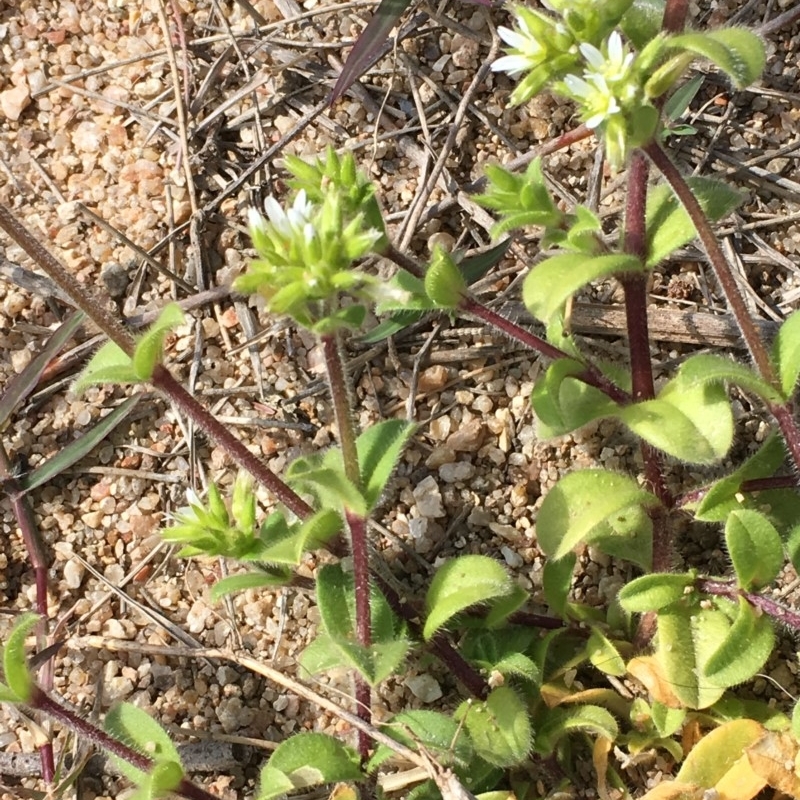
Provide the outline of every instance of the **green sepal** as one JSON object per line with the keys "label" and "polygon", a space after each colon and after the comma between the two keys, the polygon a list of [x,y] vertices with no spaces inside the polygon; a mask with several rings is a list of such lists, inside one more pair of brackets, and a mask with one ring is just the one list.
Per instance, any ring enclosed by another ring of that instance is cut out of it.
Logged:
{"label": "green sepal", "polygon": [[756,609],[743,597],[739,597],[738,612],[725,638],[710,656],[703,666],[703,676],[718,685],[728,687],[736,685],[748,680],[761,670],[774,649],[775,641],[774,629],[770,618]]}
{"label": "green sepal", "polygon": [[526,705],[517,693],[509,687],[502,686],[493,690],[484,702],[464,701],[455,712],[454,718],[458,721],[462,720],[478,755],[489,763],[499,767],[509,767],[521,763],[527,755],[532,745],[533,735],[531,723]]}
{"label": "green sepal", "polygon": [[441,245],[435,245],[431,260],[425,274],[424,284],[426,294],[436,307],[449,310],[457,308],[464,298],[467,288],[465,279],[451,255]]}
{"label": "green sepal", "polygon": [[27,703],[30,699],[35,685],[27,664],[25,653],[25,641],[27,637],[40,620],[40,615],[30,612],[26,612],[19,617],[7,639],[2,655],[4,677],[6,685],[0,685],[3,691],[3,701],[12,702]]}
{"label": "green sepal", "polygon": [[789,398],[793,395],[800,371],[800,311],[795,311],[782,323],[772,346],[772,359],[779,377],[784,398]]}
{"label": "green sepal", "polygon": [[486,556],[478,555],[465,555],[448,561],[439,568],[431,583],[426,596],[426,605],[427,615],[423,630],[423,639],[428,640],[442,627],[458,614],[470,607],[508,597],[514,593],[515,584],[503,566],[498,562]]}
{"label": "green sepal", "polygon": [[653,573],[653,574],[641,576],[623,586],[618,595],[619,602],[625,610],[631,613],[641,613],[660,610],[685,597],[693,588],[696,578],[694,574]]}
{"label": "green sepal", "polygon": [[702,33],[696,32],[681,34],[668,40],[668,47],[682,49],[709,60],[726,73],[737,89],[742,89],[757,80],[763,71],[766,59],[764,46],[760,38],[753,32],[744,28],[728,27]]}
{"label": "green sepal", "polygon": [[327,734],[307,732],[295,735],[278,745],[266,765],[262,768],[256,800],[270,800],[297,789],[304,789],[329,783],[362,780],[364,776],[358,754],[351,748]]}
{"label": "green sepal", "polygon": [[604,524],[625,514],[632,506],[642,505],[648,507],[659,502],[653,495],[645,491],[630,477],[599,469],[574,471],[561,479],[544,498],[537,520],[537,532],[539,544],[545,554],[554,559],[564,558],[576,545],[590,540],[599,544],[602,538],[612,533]]}
{"label": "green sepal", "polygon": [[734,568],[739,586],[746,591],[756,591],[770,584],[778,575],[784,565],[784,556],[783,547],[779,533],[766,516],[752,510],[743,509],[730,512],[725,527],[725,537],[727,546]]}
{"label": "green sepal", "polygon": [[641,272],[644,268],[642,264],[636,257],[623,254],[615,254],[596,256],[588,258],[583,253],[569,253],[549,258],[535,266],[526,278],[523,285],[523,303],[536,319],[546,322],[559,312],[572,295],[592,281],[620,274]]}
{"label": "green sepal", "polygon": [[672,88],[684,74],[694,59],[694,54],[690,52],[679,52],[671,57],[651,74],[644,87],[644,95],[650,100],[656,100],[672,89]]}

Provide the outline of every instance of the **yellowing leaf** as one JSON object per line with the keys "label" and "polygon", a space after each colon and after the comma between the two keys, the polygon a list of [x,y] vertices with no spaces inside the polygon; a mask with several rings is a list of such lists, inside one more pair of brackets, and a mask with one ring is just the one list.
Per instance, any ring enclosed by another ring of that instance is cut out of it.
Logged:
{"label": "yellowing leaf", "polygon": [[772,787],[792,797],[800,797],[800,775],[798,771],[798,743],[790,734],[768,732],[759,740],[746,750],[746,754],[752,768],[759,775]]}
{"label": "yellowing leaf", "polygon": [[759,723],[749,719],[741,719],[728,722],[710,732],[691,750],[676,777],[678,781],[695,784],[707,788],[715,787],[718,783],[742,756],[745,750],[760,739],[764,733],[764,729]]}
{"label": "yellowing leaf", "polygon": [[718,796],[718,800],[750,800],[758,794],[768,782],[764,778],[754,771],[746,754],[739,758],[714,787]]}
{"label": "yellowing leaf", "polygon": [[667,781],[658,785],[642,796],[641,800],[703,800],[705,793],[704,789],[689,784],[672,781]]}

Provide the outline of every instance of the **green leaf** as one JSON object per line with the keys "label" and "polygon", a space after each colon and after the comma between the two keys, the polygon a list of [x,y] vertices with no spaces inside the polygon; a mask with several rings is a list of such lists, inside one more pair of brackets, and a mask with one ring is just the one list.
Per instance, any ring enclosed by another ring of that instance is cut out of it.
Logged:
{"label": "green leaf", "polygon": [[634,480],[626,476],[599,469],[574,471],[560,480],[544,498],[537,520],[537,533],[539,544],[545,554],[552,558],[559,559],[567,555],[575,546],[591,538],[596,528],[634,505],[652,506],[658,502],[653,495],[641,489]]}
{"label": "green leaf", "polygon": [[30,491],[48,482],[84,457],[109,436],[112,430],[124,420],[140,400],[139,394],[128,398],[79,437],[71,442],[48,460],[39,465],[22,480],[22,484],[26,490]]}
{"label": "green leaf", "polygon": [[463,720],[476,751],[479,756],[490,763],[500,767],[509,767],[521,763],[526,757],[532,745],[532,728],[526,705],[513,689],[503,686],[493,690],[484,702],[465,701],[454,714],[456,720]]}
{"label": "green leaf", "polygon": [[493,628],[503,625],[508,617],[527,603],[530,599],[530,594],[517,583],[513,583],[511,591],[508,594],[491,601],[486,615],[483,621],[487,628]]}
{"label": "green leaf", "polygon": [[[152,761],[154,765],[171,763],[180,769],[183,777],[180,757],[176,747],[165,730],[145,711],[129,703],[121,703],[112,708],[106,715],[102,728],[109,734]],[[136,784],[141,784],[148,775],[123,759],[111,754],[112,759],[123,774]],[[159,779],[174,776],[174,769],[169,769]],[[152,777],[148,783],[152,788]]]}
{"label": "green leaf", "polygon": [[292,579],[292,573],[288,568],[277,574],[269,574],[262,572],[252,572],[227,577],[220,580],[211,588],[210,597],[213,602],[217,602],[226,595],[252,588],[260,588],[270,586],[279,586],[284,585]]}
{"label": "green leaf", "polygon": [[360,766],[359,756],[355,751],[331,736],[311,732],[298,734],[281,743],[275,750],[261,773],[260,785],[257,800],[269,800],[291,791],[333,782],[362,780],[364,776]]}
{"label": "green leaf", "polygon": [[164,762],[159,762],[155,764],[149,776],[150,780],[150,796],[154,797],[163,797],[173,792],[180,784],[184,776],[184,772],[181,765],[173,761],[168,761]]}
{"label": "green leaf", "polygon": [[542,586],[546,602],[552,611],[563,618],[566,614],[567,602],[577,557],[574,552],[569,552],[566,556],[558,560],[547,559],[543,569]]}
{"label": "green leaf", "polygon": [[729,27],[702,33],[696,32],[682,34],[668,40],[668,47],[678,48],[708,59],[727,74],[737,89],[742,89],[757,80],[763,71],[765,63],[765,50],[761,39],[753,32],[743,28]]}
{"label": "green leaf", "polygon": [[[698,92],[707,77],[702,74],[697,74],[677,89],[669,98],[664,105],[664,115],[667,120],[671,122],[675,122],[680,119],[688,109],[692,101]],[[675,128],[670,128],[671,133],[676,133]]]}
{"label": "green leaf", "polygon": [[404,447],[416,429],[415,425],[404,420],[391,419],[380,422],[367,428],[358,438],[356,444],[364,498],[367,504],[367,511],[371,511],[378,502],[393,472]]}
{"label": "green leaf", "polygon": [[[382,594],[376,588],[371,591],[371,611],[372,645],[367,647],[359,645],[355,632],[355,602],[352,577],[343,572],[340,565],[325,565],[317,573],[317,599],[324,630],[339,651],[341,662],[358,670],[371,685],[375,685],[393,673],[403,661],[409,649],[403,626],[399,624]],[[318,658],[321,653],[312,651],[311,659]]]}
{"label": "green leaf", "polygon": [[733,438],[733,417],[729,401],[724,386],[711,384],[694,384],[682,379],[680,374],[663,388],[656,399],[635,403],[620,409],[617,415],[631,430],[653,446],[679,459],[695,464],[712,464],[723,458],[730,448]]}
{"label": "green leaf", "polygon": [[651,713],[652,721],[661,737],[671,737],[679,730],[687,716],[687,709],[673,709],[659,702],[655,701],[652,705]]}
{"label": "green leaf", "polygon": [[487,674],[496,671],[508,676],[512,675],[521,677],[538,684],[540,680],[539,666],[523,652],[536,640],[537,636],[533,629],[516,626],[508,626],[501,629],[489,630],[473,629],[468,632],[461,646],[461,651],[466,659],[477,666]]}
{"label": "green leaf", "polygon": [[436,244],[432,255],[431,262],[426,271],[424,282],[426,294],[437,307],[445,309],[454,309],[463,301],[467,288],[465,279],[452,257],[442,246]]}
{"label": "green leaf", "polygon": [[[673,252],[696,238],[697,233],[691,218],[668,184],[661,184],[650,191],[647,202],[646,218],[647,224],[647,266],[652,267],[664,260]],[[726,216],[742,202],[744,196],[725,182],[706,177],[697,176],[686,179],[706,215],[713,222]]]}
{"label": "green leaf", "polygon": [[515,584],[501,564],[491,558],[480,555],[466,555],[450,560],[440,567],[432,581],[426,596],[427,616],[423,630],[423,638],[428,641],[438,630],[459,613],[472,606],[509,596],[513,593]]}
{"label": "green leaf", "polygon": [[89,385],[112,383],[125,384],[136,383],[140,381],[133,367],[131,359],[115,342],[106,342],[95,354],[76,380],[72,387],[73,394],[80,395]]}
{"label": "green leaf", "polygon": [[170,303],[162,309],[156,322],[138,339],[132,359],[132,365],[137,378],[142,381],[149,380],[156,365],[161,362],[163,355],[163,344],[166,337],[172,330],[184,322],[185,314],[177,303]]}
{"label": "green leaf", "polygon": [[8,380],[0,399],[0,430],[9,418],[17,406],[27,398],[37,385],[41,376],[48,365],[74,334],[85,319],[85,314],[81,311],[75,311],[66,318],[51,335],[40,351],[20,373]]}
{"label": "green leaf", "polygon": [[726,614],[715,607],[703,608],[680,601],[659,612],[658,620],[657,658],[661,664],[672,691],[685,706],[694,709],[704,709],[714,704],[722,695],[726,687],[705,675],[705,668],[709,659],[726,637],[730,628],[730,622]]}
{"label": "green leaf", "polygon": [[703,669],[703,676],[718,685],[727,687],[736,685],[750,679],[763,668],[775,645],[775,638],[773,626],[769,617],[759,612],[744,598],[740,596],[739,601],[738,613],[726,637],[705,663]]}
{"label": "green leaf", "polygon": [[286,527],[282,535],[272,536],[262,529],[265,548],[256,555],[258,559],[270,563],[297,566],[301,561],[304,553],[318,548],[342,529],[342,520],[339,513],[330,509],[322,509],[301,522]]}
{"label": "green leaf", "polygon": [[20,616],[9,635],[3,651],[3,668],[6,684],[10,694],[7,698],[10,702],[18,702],[25,703],[30,700],[34,686],[33,679],[27,665],[25,654],[25,641],[28,635],[40,620],[40,615],[28,611]]}
{"label": "green leaf", "polygon": [[784,564],[783,546],[778,532],[767,517],[755,511],[743,509],[731,512],[726,523],[725,532],[726,543],[731,557],[739,586],[747,591],[756,591],[769,584],[776,578]]}
{"label": "green leaf", "polygon": [[641,50],[645,45],[656,37],[661,29],[664,14],[665,0],[635,0],[631,6],[621,19],[620,26],[625,35],[633,44],[637,50]]}
{"label": "green leaf", "polygon": [[331,637],[324,632],[318,631],[314,639],[301,653],[298,660],[301,667],[310,674],[314,675],[341,667],[350,666],[350,661],[344,658],[340,649]]}
{"label": "green leaf", "polygon": [[373,344],[395,335],[421,319],[424,315],[424,311],[411,310],[409,311],[401,310],[395,312],[387,319],[380,323],[374,328],[364,335],[359,337],[359,341],[368,344]]}
{"label": "green leaf", "polygon": [[579,362],[571,359],[559,359],[548,367],[543,377],[536,381],[531,396],[531,403],[539,423],[537,434],[539,439],[546,439],[572,432],[592,420],[613,414],[618,406],[599,390],[572,377],[585,371],[585,366]]}
{"label": "green leaf", "polygon": [[655,573],[637,578],[623,586],[618,595],[619,602],[625,610],[631,613],[641,613],[660,610],[683,598],[692,590],[696,577],[691,574]]}
{"label": "green leaf", "polygon": [[626,665],[616,646],[610,641],[598,627],[594,626],[587,643],[587,651],[590,661],[597,669],[606,674],[618,677],[625,675],[626,671]]}
{"label": "green leaf", "polygon": [[651,569],[652,561],[652,520],[646,509],[640,505],[633,505],[621,510],[596,527],[586,541],[608,555],[629,561],[647,570]]}
{"label": "green leaf", "polygon": [[777,433],[772,433],[764,442],[755,454],[742,464],[736,471],[716,482],[705,495],[698,505],[694,515],[698,520],[706,522],[723,522],[731,511],[740,509],[747,500],[745,496],[739,494],[740,487],[745,481],[772,476],[785,460],[785,447],[782,440]]}
{"label": "green leaf", "polygon": [[793,394],[800,372],[800,311],[794,311],[781,325],[772,347],[772,359],[779,377],[783,393],[786,398],[790,398]]}
{"label": "green leaf", "polygon": [[314,454],[296,459],[286,470],[285,481],[298,493],[309,493],[315,497],[320,507],[335,509],[345,508],[364,517],[367,512],[366,500],[357,487],[348,479],[342,462],[341,451],[336,447],[323,454]]}
{"label": "green leaf", "polygon": [[523,302],[534,317],[546,323],[557,314],[572,295],[592,281],[620,274],[642,272],[643,266],[636,257],[622,254],[614,254],[591,257],[578,253],[570,253],[549,258],[534,267],[526,278],[523,285]]}
{"label": "green leaf", "polygon": [[[396,714],[387,722],[381,725],[382,731],[400,743],[417,750],[421,746],[439,763],[445,766],[468,767],[474,757],[474,749],[464,727],[450,716],[430,710],[421,709],[407,711]],[[372,772],[388,759],[394,756],[394,752],[385,745],[379,745],[368,766],[368,772]]]}
{"label": "green leaf", "polygon": [[699,354],[690,357],[682,364],[679,373],[682,381],[689,383],[700,384],[726,383],[735,385],[748,392],[754,393],[769,403],[781,403],[785,399],[771,385],[762,379],[754,370],[743,364],[735,362],[724,356],[711,354]]}
{"label": "green leaf", "polygon": [[511,245],[513,240],[510,238],[503,241],[482,253],[466,257],[462,260],[458,261],[458,266],[462,273],[467,284],[471,285],[484,276],[490,269],[501,261],[507,252]]}
{"label": "green leaf", "polygon": [[569,708],[561,706],[548,710],[537,732],[535,748],[538,753],[549,756],[553,753],[559,740],[573,732],[580,731],[604,737],[612,741],[616,740],[619,733],[618,726],[613,716],[604,708],[594,705],[583,705]]}

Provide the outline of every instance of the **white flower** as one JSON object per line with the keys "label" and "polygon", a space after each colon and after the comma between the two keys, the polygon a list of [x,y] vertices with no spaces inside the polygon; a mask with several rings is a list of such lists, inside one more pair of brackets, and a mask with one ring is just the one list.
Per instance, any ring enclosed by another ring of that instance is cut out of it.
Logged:
{"label": "white flower", "polygon": [[627,80],[629,70],[634,58],[634,54],[625,50],[620,33],[613,31],[606,42],[607,57],[601,51],[593,45],[586,43],[580,45],[580,51],[588,63],[591,69],[587,71],[586,76],[598,75],[610,83]]}
{"label": "white flower", "polygon": [[[297,195],[292,206],[287,211],[283,208],[274,196],[267,197],[264,203],[264,209],[267,215],[268,221],[274,231],[280,236],[286,239],[291,239],[298,235],[308,241],[314,237],[314,228],[312,220],[317,210],[316,206],[308,200],[305,190],[301,190]],[[248,220],[251,228],[262,229],[267,222],[257,209],[251,207],[248,212]]]}
{"label": "white flower", "polygon": [[498,33],[502,40],[510,46],[511,50],[508,55],[502,57],[494,62],[491,67],[492,71],[505,71],[512,77],[517,77],[522,74],[537,67],[545,59],[545,50],[527,25],[524,17],[520,16],[516,20],[523,32],[513,30],[502,26],[498,28]]}
{"label": "white flower", "polygon": [[572,97],[582,105],[587,127],[594,129],[611,116],[621,111],[620,107],[614,94],[603,77],[599,75],[587,75],[587,79],[580,78],[574,75],[567,75],[564,79],[564,83]]}

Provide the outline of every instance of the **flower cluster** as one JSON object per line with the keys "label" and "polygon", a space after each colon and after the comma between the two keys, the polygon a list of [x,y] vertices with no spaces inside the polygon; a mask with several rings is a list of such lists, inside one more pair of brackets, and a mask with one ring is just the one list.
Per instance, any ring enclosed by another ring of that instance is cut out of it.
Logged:
{"label": "flower cluster", "polygon": [[617,31],[612,29],[630,4],[629,0],[620,0],[606,4],[582,1],[550,0],[544,5],[561,14],[561,18],[533,11],[521,6],[514,7],[515,29],[499,28],[498,32],[509,47],[507,54],[496,61],[491,68],[521,79],[511,96],[512,105],[528,100],[548,83],[558,93],[578,103],[582,120],[604,139],[608,159],[616,169],[623,165],[630,147],[645,142],[655,133],[658,116],[643,87],[647,77],[636,58]]}
{"label": "flower cluster", "polygon": [[376,282],[373,277],[352,268],[354,262],[371,252],[384,237],[383,231],[367,226],[364,213],[348,213],[348,201],[332,187],[317,203],[310,201],[305,189],[298,190],[290,206],[283,208],[273,196],[265,201],[265,217],[256,208],[249,211],[249,227],[254,246],[259,257],[234,284],[235,290],[247,293],[257,292],[266,298],[272,313],[289,315],[298,323],[319,333],[326,333],[343,326],[357,326],[364,317],[364,308],[358,304],[339,307],[342,294],[360,297]]}

